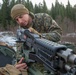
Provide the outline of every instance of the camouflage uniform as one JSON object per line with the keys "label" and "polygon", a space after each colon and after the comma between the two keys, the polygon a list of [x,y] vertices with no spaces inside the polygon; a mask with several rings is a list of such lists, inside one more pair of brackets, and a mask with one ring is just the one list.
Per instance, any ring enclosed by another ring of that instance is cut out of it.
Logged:
{"label": "camouflage uniform", "polygon": [[13,66],[9,64],[8,63],[5,67],[1,67],[0,70],[0,75],[22,75],[20,71]]}
{"label": "camouflage uniform", "polygon": [[62,30],[58,25],[51,17],[52,16],[47,15],[49,14],[43,13],[38,13],[34,15],[34,18],[32,23],[32,27],[38,31],[40,33],[42,33],[42,37],[45,37],[43,38],[51,40],[55,42],[56,42],[60,40],[62,32]]}

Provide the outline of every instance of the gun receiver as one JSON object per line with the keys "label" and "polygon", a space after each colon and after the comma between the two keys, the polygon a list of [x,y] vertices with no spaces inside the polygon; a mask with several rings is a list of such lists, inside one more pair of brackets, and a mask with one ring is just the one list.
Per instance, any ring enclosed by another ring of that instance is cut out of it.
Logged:
{"label": "gun receiver", "polygon": [[[31,51],[29,51],[28,58],[29,56],[29,60],[33,60],[28,62],[30,62],[35,63],[33,62],[38,62],[43,64],[47,71],[55,73],[53,74],[56,75],[76,75],[76,65],[75,67],[76,63],[76,55],[73,51],[73,50],[68,48],[64,45],[59,44],[48,40],[46,39],[40,38],[37,34],[37,36],[31,33],[27,30],[25,30],[24,33],[25,36],[27,36],[26,40],[25,38],[25,43],[30,49],[31,47]],[[33,48],[33,52],[32,50]],[[26,54],[25,52],[24,54]]]}

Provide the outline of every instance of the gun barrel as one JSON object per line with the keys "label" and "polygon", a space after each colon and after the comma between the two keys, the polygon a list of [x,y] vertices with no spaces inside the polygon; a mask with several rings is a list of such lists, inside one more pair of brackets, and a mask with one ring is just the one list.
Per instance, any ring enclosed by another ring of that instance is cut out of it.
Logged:
{"label": "gun barrel", "polygon": [[76,65],[76,53],[75,55],[72,51],[74,50],[68,48],[64,51],[65,50],[62,50],[56,54],[59,54],[57,55],[61,57],[65,60],[66,64],[68,62]]}
{"label": "gun barrel", "polygon": [[76,65],[76,55],[74,54],[73,54],[69,56],[69,62],[70,62]]}

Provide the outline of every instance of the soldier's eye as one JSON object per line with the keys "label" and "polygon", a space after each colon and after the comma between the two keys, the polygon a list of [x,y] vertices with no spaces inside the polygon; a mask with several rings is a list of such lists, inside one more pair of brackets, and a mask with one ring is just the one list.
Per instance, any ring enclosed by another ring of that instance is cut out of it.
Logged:
{"label": "soldier's eye", "polygon": [[15,19],[15,21],[18,21],[18,19]]}
{"label": "soldier's eye", "polygon": [[19,15],[19,18],[22,18],[22,15]]}

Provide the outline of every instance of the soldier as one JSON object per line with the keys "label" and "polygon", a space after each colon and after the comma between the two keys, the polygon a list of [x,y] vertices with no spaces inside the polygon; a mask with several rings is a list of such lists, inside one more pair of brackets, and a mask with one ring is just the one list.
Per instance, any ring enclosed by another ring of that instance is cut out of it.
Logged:
{"label": "soldier", "polygon": [[[21,27],[25,29],[29,29],[30,31],[30,32],[38,34],[46,39],[48,39],[52,41],[57,42],[60,40],[62,32],[62,30],[55,21],[55,20],[52,19],[52,17],[45,13],[38,13],[34,15],[34,14],[27,9],[24,5],[20,4],[17,4],[13,6],[11,10],[11,16],[19,25]],[[45,35],[42,34],[43,32],[44,34]]]}
{"label": "soldier", "polygon": [[[34,15],[34,14],[27,9],[24,5],[20,4],[17,4],[13,6],[11,10],[11,16],[19,25],[21,27],[25,29],[28,29],[30,32],[35,33],[41,36],[41,37],[45,37],[43,38],[48,39],[52,41],[57,42],[60,40],[62,32],[62,30],[55,21],[55,20],[52,19],[51,16],[47,15],[49,14],[43,13],[39,13]],[[20,69],[24,69],[22,68],[24,67],[20,66],[22,63],[20,64],[18,64],[15,66],[18,70],[19,68],[18,69],[18,65],[20,68]],[[44,36],[43,34],[44,32]]]}

